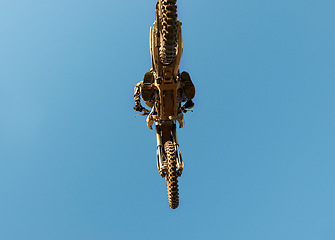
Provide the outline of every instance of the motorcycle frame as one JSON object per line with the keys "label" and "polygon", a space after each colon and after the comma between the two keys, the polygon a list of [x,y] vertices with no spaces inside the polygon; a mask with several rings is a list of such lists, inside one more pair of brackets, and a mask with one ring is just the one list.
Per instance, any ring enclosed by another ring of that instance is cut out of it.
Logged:
{"label": "motorcycle frame", "polygon": [[180,110],[181,101],[178,98],[178,89],[182,87],[179,75],[179,66],[182,54],[183,48],[182,34],[181,27],[182,23],[178,21],[178,39],[176,51],[176,56],[173,62],[167,65],[162,64],[159,57],[159,50],[161,42],[160,37],[159,25],[158,23],[159,19],[157,5],[156,10],[156,18],[152,28],[150,26],[150,52],[152,65],[153,69],[154,79],[153,87],[158,91],[158,97],[155,103],[156,110],[156,115],[149,114],[147,121],[148,126],[151,130],[154,121],[156,127],[157,149],[157,168],[163,178],[165,175],[166,165],[164,147],[165,142],[172,141],[175,147],[177,162],[177,170],[179,177],[181,174],[184,166],[178,142],[176,130],[176,122],[177,120],[182,128],[184,124],[184,119],[183,114]]}

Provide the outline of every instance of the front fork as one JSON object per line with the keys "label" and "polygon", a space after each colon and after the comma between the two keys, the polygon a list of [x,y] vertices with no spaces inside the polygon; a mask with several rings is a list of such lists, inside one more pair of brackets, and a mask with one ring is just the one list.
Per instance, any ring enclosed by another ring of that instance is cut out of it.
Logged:
{"label": "front fork", "polygon": [[[167,162],[162,139],[162,132],[159,125],[157,126],[156,124],[156,128],[157,148],[157,167],[159,172],[162,177],[165,177],[167,169]],[[177,138],[176,125],[174,122],[172,125],[172,135],[173,143],[175,147],[176,158],[177,170],[177,175],[179,178],[182,174],[183,168],[184,168],[184,164],[182,158],[181,151],[179,148],[178,140]]]}
{"label": "front fork", "polygon": [[163,148],[162,138],[161,134],[160,127],[159,125],[156,125],[156,130],[157,148],[157,167],[159,172],[162,177],[165,177],[166,172],[167,168],[167,163],[165,160],[164,152]]}

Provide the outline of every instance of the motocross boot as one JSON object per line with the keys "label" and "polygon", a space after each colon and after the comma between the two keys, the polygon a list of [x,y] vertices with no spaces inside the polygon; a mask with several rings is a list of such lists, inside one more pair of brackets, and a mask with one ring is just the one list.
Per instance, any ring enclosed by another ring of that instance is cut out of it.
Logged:
{"label": "motocross boot", "polygon": [[139,87],[143,84],[141,82],[137,84],[136,85],[134,91],[134,97],[135,105],[133,109],[138,112],[140,112],[144,110],[144,108],[141,104],[140,95],[141,87]]}
{"label": "motocross boot", "polygon": [[191,80],[190,76],[188,72],[184,71],[183,73],[182,71],[180,78],[181,76],[181,82],[183,83],[183,87],[182,88],[186,98],[189,100],[193,99],[195,95],[195,88],[193,82]]}
{"label": "motocross boot", "polygon": [[144,77],[141,91],[143,100],[145,101],[149,101],[150,100],[152,95],[154,91],[153,85],[154,79],[153,73],[150,71],[149,71],[145,73]]}

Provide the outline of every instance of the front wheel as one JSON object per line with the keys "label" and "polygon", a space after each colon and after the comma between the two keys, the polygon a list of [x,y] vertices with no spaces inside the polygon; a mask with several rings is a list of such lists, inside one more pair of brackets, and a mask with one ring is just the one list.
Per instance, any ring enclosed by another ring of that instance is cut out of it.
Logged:
{"label": "front wheel", "polygon": [[168,196],[168,200],[170,208],[175,209],[179,206],[179,196],[178,183],[177,174],[176,149],[172,141],[167,141],[164,145],[164,149],[165,151],[168,164],[168,167],[167,172],[165,177],[166,179],[167,190]]}

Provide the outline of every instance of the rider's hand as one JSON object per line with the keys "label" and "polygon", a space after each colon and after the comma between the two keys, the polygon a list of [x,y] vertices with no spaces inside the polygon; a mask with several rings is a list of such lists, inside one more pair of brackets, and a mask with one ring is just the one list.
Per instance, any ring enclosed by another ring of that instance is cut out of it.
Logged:
{"label": "rider's hand", "polygon": [[140,105],[135,105],[133,109],[138,112],[142,112],[144,109],[144,107]]}

